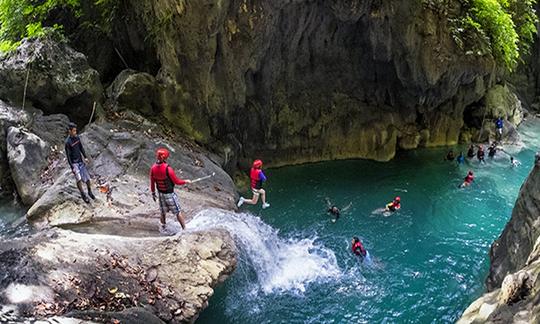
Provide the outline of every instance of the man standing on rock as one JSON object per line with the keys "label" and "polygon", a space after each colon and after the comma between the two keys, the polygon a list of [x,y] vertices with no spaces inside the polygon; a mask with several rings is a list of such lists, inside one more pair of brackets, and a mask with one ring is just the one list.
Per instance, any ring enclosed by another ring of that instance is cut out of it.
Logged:
{"label": "man standing on rock", "polygon": [[156,151],[157,162],[151,167],[150,174],[151,189],[153,200],[157,201],[155,192],[156,186],[159,194],[159,201],[161,213],[160,223],[161,221],[161,231],[165,231],[166,225],[166,213],[171,212],[175,214],[182,228],[185,229],[185,219],[180,207],[179,201],[174,189],[175,185],[182,185],[191,183],[191,180],[184,180],[177,178],[174,171],[166,162],[170,154],[168,150],[164,148],[161,148]]}
{"label": "man standing on rock", "polygon": [[[69,135],[65,142],[65,148],[67,160],[74,175],[82,198],[86,203],[90,203],[89,197],[95,200],[95,197],[91,190],[91,186],[90,177],[86,167],[87,156],[85,152],[80,138],[77,133],[77,125],[74,123],[68,123],[68,129]],[[87,186],[88,195],[85,194],[83,187],[83,182],[85,182]]]}

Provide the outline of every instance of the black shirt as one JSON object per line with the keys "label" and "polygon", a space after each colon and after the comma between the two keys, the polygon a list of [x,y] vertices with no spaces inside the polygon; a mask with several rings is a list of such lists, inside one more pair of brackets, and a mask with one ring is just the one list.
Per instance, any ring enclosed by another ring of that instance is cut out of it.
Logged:
{"label": "black shirt", "polygon": [[78,163],[83,162],[83,157],[87,157],[83,147],[79,136],[71,137],[73,136],[68,136],[65,142],[66,157],[70,166],[74,163]]}

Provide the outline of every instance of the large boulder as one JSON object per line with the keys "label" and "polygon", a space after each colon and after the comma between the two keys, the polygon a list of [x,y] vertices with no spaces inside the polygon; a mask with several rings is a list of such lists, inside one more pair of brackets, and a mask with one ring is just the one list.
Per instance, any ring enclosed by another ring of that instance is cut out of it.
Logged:
{"label": "large boulder", "polygon": [[22,104],[24,91],[27,75],[28,81],[26,96],[26,106],[32,105],[39,108],[47,114],[62,113],[81,123],[87,122],[91,114],[94,101],[100,103],[103,91],[98,72],[90,67],[84,55],[70,48],[67,44],[55,41],[52,37],[37,39],[24,39],[17,50],[0,59],[0,99],[7,100],[15,104]]}
{"label": "large boulder", "polygon": [[27,212],[28,218],[35,223],[50,226],[60,226],[105,221],[108,225],[107,232],[122,231],[127,221],[155,233],[158,223],[159,207],[151,198],[148,175],[149,169],[155,161],[155,150],[159,147],[167,147],[171,152],[169,162],[180,178],[191,179],[211,174],[216,174],[211,179],[179,188],[178,192],[183,210],[187,213],[188,217],[205,208],[214,207],[230,210],[234,208],[236,192],[232,179],[220,168],[221,160],[202,149],[174,137],[165,137],[158,125],[149,122],[137,115],[127,112],[121,114],[118,121],[90,125],[81,135],[82,142],[91,161],[88,167],[93,179],[94,190],[98,198],[89,206],[81,200],[72,175],[63,154],[58,155],[54,164],[58,166],[59,175],[43,195]]}
{"label": "large boulder", "polygon": [[[40,110],[32,109],[24,110],[6,105],[0,104],[0,174],[5,193],[10,193],[13,189],[17,191],[24,205],[30,206],[39,199],[46,190],[59,175],[58,165],[55,161],[57,157],[63,154],[63,144],[66,134],[66,126],[69,121],[65,115],[54,115],[44,116]],[[13,188],[9,185],[13,183]]]}
{"label": "large boulder", "polygon": [[10,127],[7,134],[7,155],[12,178],[14,182],[22,202],[26,205],[31,205],[40,197],[44,189],[40,186],[41,182],[40,177],[46,166],[50,148],[43,140],[36,135],[27,131],[22,128]]}
{"label": "large boulder", "polygon": [[0,304],[12,309],[18,320],[27,317],[40,318],[54,316],[66,316],[105,322],[121,319],[128,323],[179,323],[194,322],[213,294],[213,288],[228,277],[236,266],[236,247],[227,232],[217,230],[201,232],[190,232],[178,237],[130,238],[118,236],[80,234],[69,231],[55,229],[35,234],[28,237],[0,242],[1,269],[0,288]]}
{"label": "large boulder", "polygon": [[16,108],[0,100],[0,195],[7,195],[13,192],[13,185],[9,168],[7,153],[7,148],[6,135],[9,127],[14,126],[22,126],[29,122],[30,116],[27,112]]}

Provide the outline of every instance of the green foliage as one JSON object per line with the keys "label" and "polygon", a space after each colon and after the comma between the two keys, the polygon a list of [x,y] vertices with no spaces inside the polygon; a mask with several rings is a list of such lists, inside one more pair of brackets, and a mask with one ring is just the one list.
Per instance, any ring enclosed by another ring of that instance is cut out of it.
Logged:
{"label": "green foliage", "polygon": [[53,19],[51,19],[52,14],[60,12],[67,13],[78,20],[78,24],[85,26],[91,25],[93,27],[110,32],[110,28],[112,20],[117,9],[118,0],[95,0],[90,3],[90,7],[97,10],[100,14],[98,18],[88,17],[84,16],[81,4],[81,0],[0,0],[0,52],[6,52],[16,49],[20,42],[24,38],[33,38],[42,37],[50,34],[57,35],[63,35],[64,27]]}
{"label": "green foliage", "polygon": [[[503,65],[509,70],[514,70],[522,54],[527,54],[537,32],[536,25],[538,18],[535,10],[536,0],[459,0],[460,10],[453,14],[447,14],[450,22],[454,40],[467,54],[480,56],[491,54],[497,62]],[[450,2],[446,0],[423,0],[424,6],[431,9],[435,9],[439,12],[447,13]]]}

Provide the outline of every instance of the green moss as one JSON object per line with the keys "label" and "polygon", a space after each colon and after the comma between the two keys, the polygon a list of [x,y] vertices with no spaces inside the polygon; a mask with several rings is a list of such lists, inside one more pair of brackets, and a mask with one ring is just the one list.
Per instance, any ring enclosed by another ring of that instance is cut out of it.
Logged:
{"label": "green moss", "polygon": [[110,33],[112,24],[111,23],[117,9],[118,4],[118,0],[94,0],[90,5],[92,10],[88,10],[89,12],[93,11],[100,12],[99,17],[86,16],[81,4],[81,0],[0,0],[0,52],[7,52],[17,48],[23,38],[38,38],[53,34],[63,37],[64,26],[60,23],[61,17],[70,16],[77,20],[77,24],[84,28],[92,27],[100,29]]}
{"label": "green moss", "polygon": [[[457,1],[443,0],[422,0],[425,7],[436,11],[440,14],[448,17],[453,37],[458,46],[462,48],[467,54],[480,56],[491,55],[500,64],[511,70],[515,68],[522,54],[527,54],[537,32],[536,25],[538,18],[535,11],[536,0],[461,0]],[[458,3],[458,8],[450,8]]]}

